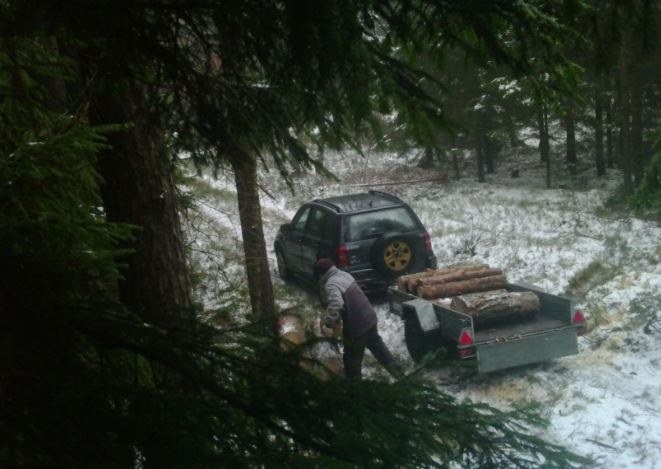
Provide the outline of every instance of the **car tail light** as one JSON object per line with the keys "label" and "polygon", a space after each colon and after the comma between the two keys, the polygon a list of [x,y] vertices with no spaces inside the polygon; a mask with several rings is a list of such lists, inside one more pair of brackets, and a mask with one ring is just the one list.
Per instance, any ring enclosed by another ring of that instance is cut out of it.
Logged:
{"label": "car tail light", "polygon": [[427,252],[432,252],[432,245],[430,237],[430,235],[425,230],[423,237],[425,244],[425,248]]}
{"label": "car tail light", "polygon": [[574,314],[572,320],[572,324],[577,325],[578,325],[577,331],[578,335],[580,335],[584,334],[586,330],[585,325],[585,317],[582,311],[578,309],[574,311]]}
{"label": "car tail light", "polygon": [[463,329],[459,337],[458,342],[458,354],[459,358],[466,358],[471,357],[475,355],[475,350],[473,347],[469,347],[474,343],[472,335],[468,329]]}
{"label": "car tail light", "polygon": [[339,268],[345,268],[349,266],[348,256],[347,252],[348,252],[346,245],[340,245],[336,251],[336,266]]}

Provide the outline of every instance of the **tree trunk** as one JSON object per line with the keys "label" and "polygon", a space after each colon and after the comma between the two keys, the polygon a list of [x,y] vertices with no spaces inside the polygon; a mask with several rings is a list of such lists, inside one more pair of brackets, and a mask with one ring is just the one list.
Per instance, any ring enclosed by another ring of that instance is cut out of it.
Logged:
{"label": "tree trunk", "polygon": [[423,155],[417,165],[419,168],[428,169],[433,167],[434,161],[434,150],[430,147],[426,147],[424,151]]}
{"label": "tree trunk", "polygon": [[629,26],[625,25],[619,52],[618,62],[619,74],[619,91],[618,95],[620,99],[619,113],[620,135],[620,165],[623,171],[623,185],[624,193],[628,195],[632,193],[632,173],[630,123],[631,108],[630,107],[630,85],[629,62],[628,57],[630,52],[631,34]]}
{"label": "tree trunk", "polygon": [[606,98],[606,160],[607,168],[611,169],[615,167],[614,159],[613,144],[613,129],[614,125],[613,121],[612,108],[613,106],[611,97],[607,95]]}
{"label": "tree trunk", "polygon": [[484,141],[484,151],[486,171],[487,174],[493,174],[495,171],[494,162],[495,144],[492,138],[486,135],[485,134]]}
{"label": "tree trunk", "polygon": [[575,114],[574,103],[571,99],[567,101],[567,107],[565,115],[566,145],[566,163],[570,174],[576,174],[577,159],[575,133]]}
{"label": "tree trunk", "polygon": [[597,176],[604,176],[606,173],[604,157],[603,138],[603,80],[600,76],[595,91],[595,159],[597,174]]}
{"label": "tree trunk", "polygon": [[485,182],[485,157],[484,153],[485,149],[484,146],[483,121],[483,117],[478,117],[478,122],[476,130],[475,143],[476,152],[477,172],[478,182]]}
{"label": "tree trunk", "polygon": [[455,174],[455,177],[458,181],[461,177],[461,174],[458,155],[457,151],[453,151],[452,154],[452,161]]}
{"label": "tree trunk", "polygon": [[526,319],[531,317],[539,310],[540,304],[539,298],[533,292],[509,292],[501,290],[499,291],[494,291],[464,295],[453,298],[451,305],[452,309],[472,316],[475,327],[479,327],[498,322],[518,320]]}
{"label": "tree trunk", "polygon": [[506,287],[507,283],[505,276],[501,275],[480,278],[423,287],[418,289],[418,295],[426,299],[455,296],[469,293],[492,290]]}
{"label": "tree trunk", "polygon": [[119,298],[128,308],[145,320],[166,327],[180,327],[184,321],[193,317],[191,286],[183,243],[174,184],[172,180],[161,121],[156,118],[160,110],[151,108],[148,90],[142,85],[135,83],[110,84],[110,79],[105,83],[97,83],[91,96],[89,112],[90,124],[97,125],[116,123],[132,123],[133,127],[109,134],[108,142],[112,147],[99,153],[99,168],[104,181],[102,195],[107,218],[111,222],[132,224],[138,227],[134,239],[127,248],[134,251],[119,261],[128,265],[119,284]]}
{"label": "tree trunk", "polygon": [[255,160],[245,155],[245,157],[232,159],[232,165],[234,170],[239,212],[243,239],[243,246],[250,298],[253,314],[258,317],[264,317],[274,313],[274,300],[265,242],[257,181],[257,165]]}
{"label": "tree trunk", "polygon": [[547,188],[551,188],[551,168],[550,147],[548,127],[548,113],[544,101],[540,99],[537,99],[537,110],[539,138],[540,139],[539,146],[541,161],[545,163],[546,169],[546,184]]}
{"label": "tree trunk", "polygon": [[637,187],[642,181],[645,168],[645,160],[643,154],[643,121],[642,117],[643,107],[643,93],[644,85],[641,73],[640,66],[636,63],[641,60],[640,54],[636,54],[637,58],[634,61],[634,65],[631,69],[631,133],[631,151],[634,183]]}

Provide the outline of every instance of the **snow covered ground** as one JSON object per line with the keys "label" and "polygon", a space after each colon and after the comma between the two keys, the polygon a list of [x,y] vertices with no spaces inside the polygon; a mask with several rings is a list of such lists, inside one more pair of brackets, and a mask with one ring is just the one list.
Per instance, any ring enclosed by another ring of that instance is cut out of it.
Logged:
{"label": "snow covered ground", "polygon": [[[588,333],[579,339],[580,354],[546,363],[485,375],[458,373],[451,367],[437,367],[425,372],[446,391],[463,398],[484,402],[503,408],[522,403],[535,403],[551,423],[542,435],[594,459],[599,467],[661,467],[661,228],[654,222],[644,221],[604,208],[615,193],[618,177],[617,173],[598,181],[590,168],[578,175],[555,182],[555,189],[544,189],[544,170],[533,155],[526,158],[520,155],[498,164],[496,174],[487,176],[487,182],[478,185],[469,166],[463,179],[374,187],[396,194],[409,203],[429,230],[440,266],[470,260],[505,269],[510,280],[534,283],[552,293],[571,296],[588,319]],[[322,311],[313,297],[298,287],[281,282],[276,273],[273,243],[279,225],[289,221],[301,203],[315,198],[367,190],[365,183],[409,180],[434,176],[432,171],[415,168],[413,155],[369,154],[364,158],[348,154],[327,154],[324,162],[341,180],[333,182],[313,173],[294,176],[295,195],[289,192],[282,179],[264,171],[259,181],[272,197],[262,193],[264,226],[278,304],[293,308],[313,321]],[[197,293],[207,310],[214,311],[233,301],[246,298],[241,262],[240,233],[233,178],[221,175],[220,179],[203,178],[188,186],[197,196],[188,224],[188,234],[201,274]],[[406,367],[413,368],[404,343],[403,324],[382,304],[377,306],[382,334],[388,346]],[[376,374],[381,372],[368,357],[366,364],[368,373]],[[512,179],[509,172],[516,166],[522,177]]]}

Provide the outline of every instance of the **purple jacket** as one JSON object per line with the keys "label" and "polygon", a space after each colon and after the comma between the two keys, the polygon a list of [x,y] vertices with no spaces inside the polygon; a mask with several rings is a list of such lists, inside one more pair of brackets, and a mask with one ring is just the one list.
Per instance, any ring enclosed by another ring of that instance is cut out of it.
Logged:
{"label": "purple jacket", "polygon": [[325,326],[333,328],[341,318],[343,322],[343,333],[345,337],[354,338],[360,336],[377,324],[377,316],[369,300],[350,274],[340,270],[333,266],[319,280],[322,296],[322,301],[327,307],[325,319]]}

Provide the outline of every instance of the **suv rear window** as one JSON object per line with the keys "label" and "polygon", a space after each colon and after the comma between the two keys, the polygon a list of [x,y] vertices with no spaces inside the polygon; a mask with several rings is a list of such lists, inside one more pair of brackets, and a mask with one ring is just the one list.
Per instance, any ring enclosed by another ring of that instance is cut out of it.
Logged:
{"label": "suv rear window", "polygon": [[345,219],[344,228],[344,242],[357,241],[375,237],[387,232],[404,232],[418,229],[416,222],[405,207],[395,207],[390,209],[361,213],[349,216]]}

